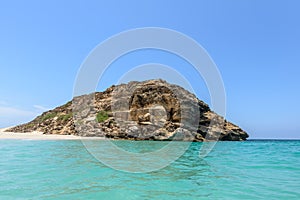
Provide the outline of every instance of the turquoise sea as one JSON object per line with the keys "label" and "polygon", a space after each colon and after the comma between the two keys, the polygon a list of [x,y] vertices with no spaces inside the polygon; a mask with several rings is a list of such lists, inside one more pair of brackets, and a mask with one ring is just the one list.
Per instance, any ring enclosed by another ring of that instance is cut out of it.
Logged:
{"label": "turquoise sea", "polygon": [[[0,199],[6,200],[13,199],[105,199],[113,200],[118,199],[126,200],[135,199],[181,199],[270,199],[300,199],[300,141],[272,141],[218,142],[210,154],[203,159],[199,158],[199,149],[203,143],[193,143],[184,155],[167,167],[160,170],[148,173],[130,173],[118,171],[110,168],[99,162],[89,154],[80,141],[45,141],[23,140],[0,140]],[[136,151],[155,148],[165,144],[163,142],[143,141],[139,142],[125,141],[114,141],[117,145],[132,149]]]}

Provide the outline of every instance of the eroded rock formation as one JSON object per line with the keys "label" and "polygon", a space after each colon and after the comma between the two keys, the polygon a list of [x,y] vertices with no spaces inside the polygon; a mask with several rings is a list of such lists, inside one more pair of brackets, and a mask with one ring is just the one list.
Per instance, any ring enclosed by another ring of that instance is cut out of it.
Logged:
{"label": "eroded rock formation", "polygon": [[70,134],[84,136],[94,136],[118,139],[143,140],[175,140],[194,141],[217,140],[232,140],[236,141],[245,140],[249,135],[239,127],[227,121],[222,117],[211,111],[208,105],[186,90],[179,86],[168,83],[162,80],[151,80],[142,82],[132,82],[116,86],[112,86],[103,92],[97,92],[92,94],[76,97],[71,101],[62,106],[46,112],[36,118],[31,122],[17,126],[7,130],[14,132],[27,132],[38,131],[48,134]]}

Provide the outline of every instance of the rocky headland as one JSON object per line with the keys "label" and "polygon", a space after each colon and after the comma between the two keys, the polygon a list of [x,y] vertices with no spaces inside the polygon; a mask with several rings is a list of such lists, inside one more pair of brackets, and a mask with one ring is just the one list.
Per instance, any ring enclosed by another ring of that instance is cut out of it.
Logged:
{"label": "rocky headland", "polygon": [[238,126],[226,120],[212,111],[207,104],[200,100],[193,94],[178,85],[170,84],[162,80],[148,80],[150,81],[136,82],[137,81],[110,87],[103,92],[97,92],[90,94],[76,97],[71,101],[52,110],[45,112],[28,123],[16,126],[5,131],[11,132],[30,132],[37,131],[46,134],[55,134],[72,135],[94,137],[105,137],[115,139],[142,140],[171,140],[194,141],[212,141],[216,140],[229,141],[242,141],[248,139],[248,134]]}

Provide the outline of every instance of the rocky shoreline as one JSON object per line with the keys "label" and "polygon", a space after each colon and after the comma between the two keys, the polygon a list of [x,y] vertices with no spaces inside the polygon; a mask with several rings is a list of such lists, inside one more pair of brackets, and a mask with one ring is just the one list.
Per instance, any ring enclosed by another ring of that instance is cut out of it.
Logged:
{"label": "rocky shoreline", "polygon": [[132,82],[110,87],[103,92],[96,92],[92,94],[76,97],[71,101],[52,110],[47,111],[30,122],[5,130],[11,132],[21,132],[23,133],[37,131],[46,134],[50,134],[71,135],[89,137],[104,137],[116,139],[141,140],[155,140],[210,141],[218,140],[229,141],[241,141],[245,140],[249,137],[246,132],[236,125],[227,121],[222,117],[210,110],[209,106],[188,91],[179,86],[168,83],[162,80],[151,80],[140,82]]}

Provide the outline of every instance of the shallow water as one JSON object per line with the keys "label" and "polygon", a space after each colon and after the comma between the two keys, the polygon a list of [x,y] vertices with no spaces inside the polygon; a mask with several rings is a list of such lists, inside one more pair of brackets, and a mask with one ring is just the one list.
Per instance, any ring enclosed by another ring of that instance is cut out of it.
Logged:
{"label": "shallow water", "polygon": [[[192,143],[184,155],[170,165],[160,170],[147,173],[130,173],[118,171],[110,168],[101,163],[91,156],[80,141],[41,141],[19,140],[0,140],[0,199],[123,199],[229,199],[300,199],[300,141],[257,141],[235,142],[218,142],[210,154],[203,159],[199,158],[199,149],[203,143]],[[121,148],[135,152],[147,152],[153,149],[158,149],[167,144],[163,142],[143,141],[139,142],[125,141],[113,141]]]}

